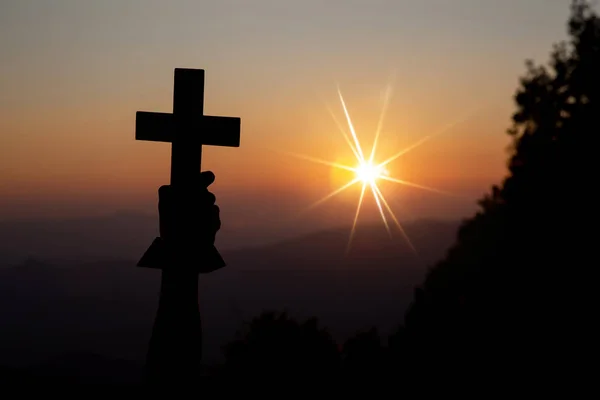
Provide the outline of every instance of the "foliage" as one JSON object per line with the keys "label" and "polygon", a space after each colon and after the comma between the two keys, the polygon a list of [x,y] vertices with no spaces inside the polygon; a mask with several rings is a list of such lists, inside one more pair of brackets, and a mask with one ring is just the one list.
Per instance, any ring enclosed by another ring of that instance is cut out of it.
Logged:
{"label": "foliage", "polygon": [[239,335],[237,339],[227,345],[224,350],[226,359],[225,374],[262,375],[287,375],[300,374],[304,376],[329,374],[337,372],[340,360],[337,345],[328,332],[320,327],[316,318],[312,318],[303,322],[299,322],[290,317],[286,312],[265,312],[251,321]]}
{"label": "foliage", "polygon": [[315,318],[299,324],[284,313],[266,313],[252,321],[242,336],[226,348],[226,371],[277,374],[303,373],[330,374],[340,371],[353,376],[377,375],[386,371],[423,376],[456,374],[468,377],[497,370],[528,373],[575,368],[577,358],[588,351],[584,323],[591,319],[584,305],[594,304],[581,296],[592,292],[587,290],[595,249],[588,223],[594,210],[591,203],[595,168],[595,139],[600,130],[600,20],[585,0],[574,0],[568,25],[569,41],[554,46],[548,65],[537,65],[530,61],[514,97],[516,108],[508,134],[512,137],[507,177],[479,202],[480,208],[475,216],[464,222],[457,235],[457,241],[445,258],[431,269],[421,287],[415,289],[415,297],[400,329],[391,337],[387,346],[382,346],[377,330],[362,332],[347,341],[339,351],[330,335],[319,327]]}
{"label": "foliage", "polygon": [[417,290],[413,304],[405,319],[405,330],[413,356],[471,365],[497,365],[502,360],[524,367],[528,365],[556,365],[556,361],[572,353],[574,332],[582,328],[576,312],[581,308],[575,300],[582,291],[581,286],[592,256],[592,233],[583,232],[593,210],[591,206],[594,165],[593,144],[600,129],[600,21],[586,1],[574,0],[568,25],[569,41],[555,45],[547,66],[526,62],[527,70],[514,97],[516,108],[509,133],[513,140],[509,155],[508,176],[480,201],[480,211],[462,225],[455,244],[444,259],[430,270],[422,287]]}

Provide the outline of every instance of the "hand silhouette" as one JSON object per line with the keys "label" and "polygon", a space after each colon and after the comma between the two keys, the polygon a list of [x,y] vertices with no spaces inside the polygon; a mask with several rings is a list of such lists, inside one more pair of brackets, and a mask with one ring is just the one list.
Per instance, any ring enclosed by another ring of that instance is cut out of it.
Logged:
{"label": "hand silhouette", "polygon": [[159,188],[159,229],[161,238],[168,243],[177,237],[177,241],[182,242],[194,241],[193,245],[198,245],[202,247],[214,244],[217,233],[221,226],[219,207],[215,204],[216,196],[207,189],[215,181],[215,175],[210,171],[206,171],[199,174],[197,187],[193,190],[186,189],[184,193],[179,192],[174,186],[166,185]]}
{"label": "hand silhouette", "polygon": [[216,180],[213,172],[203,172],[198,175],[197,184],[192,187],[179,188],[175,186],[166,185],[159,188],[159,223],[160,235],[147,252],[148,263],[144,265],[144,256],[139,265],[163,268],[159,305],[148,352],[145,375],[147,382],[155,384],[163,382],[192,381],[199,375],[202,350],[202,334],[198,298],[198,273],[212,270],[222,267],[224,263],[214,245],[215,237],[221,225],[219,207],[215,205],[216,197],[207,188]]}

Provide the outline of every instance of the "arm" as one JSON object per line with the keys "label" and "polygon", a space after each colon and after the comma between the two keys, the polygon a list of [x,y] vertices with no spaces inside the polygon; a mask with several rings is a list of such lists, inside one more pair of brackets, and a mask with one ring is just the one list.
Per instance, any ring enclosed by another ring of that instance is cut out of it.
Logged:
{"label": "arm", "polygon": [[[172,382],[192,382],[199,377],[202,351],[202,335],[198,296],[198,270],[195,265],[186,265],[192,260],[185,256],[183,251],[171,251],[174,235],[178,237],[177,242],[188,242],[200,253],[202,263],[214,267],[224,266],[222,259],[215,259],[214,239],[220,226],[219,210],[215,203],[215,196],[206,189],[214,180],[214,174],[207,172],[201,174],[201,186],[193,200],[193,212],[184,216],[185,224],[179,224],[177,220],[184,200],[174,196],[172,186],[162,186],[159,191],[159,207],[160,235],[151,246],[150,257],[161,262],[163,267],[159,303],[149,347],[146,365],[145,378],[148,383],[157,384]],[[184,265],[178,264],[177,259],[184,260]],[[201,248],[208,249],[202,253]]]}
{"label": "arm", "polygon": [[188,382],[197,378],[200,372],[200,364],[202,353],[202,336],[201,323],[198,300],[198,274],[193,274],[179,272],[163,271],[162,276],[159,303],[149,347],[146,366],[146,380],[150,383],[157,384],[169,382]]}

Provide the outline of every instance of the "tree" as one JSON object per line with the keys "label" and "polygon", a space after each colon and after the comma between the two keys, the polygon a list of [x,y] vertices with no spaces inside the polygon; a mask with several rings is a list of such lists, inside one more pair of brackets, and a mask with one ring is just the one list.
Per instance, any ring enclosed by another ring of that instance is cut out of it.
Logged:
{"label": "tree", "polygon": [[484,366],[499,366],[506,362],[514,369],[566,366],[582,348],[585,318],[582,319],[586,278],[591,272],[590,265],[596,257],[593,241],[596,225],[590,226],[595,209],[592,205],[595,164],[595,139],[600,132],[600,20],[586,1],[574,0],[568,25],[569,41],[555,45],[547,66],[526,62],[527,70],[514,97],[516,108],[509,134],[514,139],[509,156],[507,177],[479,202],[480,209],[474,217],[464,222],[458,233],[457,241],[445,258],[431,269],[406,315],[403,337],[410,342],[403,348],[410,359],[424,368],[433,363],[443,369],[456,368],[457,363],[472,372]]}
{"label": "tree", "polygon": [[316,318],[311,318],[303,322],[299,322],[291,318],[284,312],[265,312],[252,320],[239,335],[237,339],[225,346],[224,352],[226,360],[223,372],[228,375],[277,376],[320,376],[338,374],[340,362],[339,352],[336,344],[329,333],[324,329],[320,327]]}
{"label": "tree", "polygon": [[384,374],[387,367],[386,358],[386,349],[382,345],[381,340],[376,328],[374,327],[368,330],[357,332],[357,334],[347,340],[344,344],[342,350],[343,373],[347,376],[363,377],[376,377]]}

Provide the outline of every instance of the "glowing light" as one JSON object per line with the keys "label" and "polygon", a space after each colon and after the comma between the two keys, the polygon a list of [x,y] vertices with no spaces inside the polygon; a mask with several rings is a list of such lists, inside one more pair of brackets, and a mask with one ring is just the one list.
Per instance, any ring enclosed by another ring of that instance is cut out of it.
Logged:
{"label": "glowing light", "polygon": [[410,247],[416,254],[416,250],[376,183],[381,180],[419,189],[447,195],[452,194],[389,176],[386,166],[432,138],[441,134],[463,121],[466,117],[446,126],[440,131],[426,136],[412,145],[398,152],[393,156],[380,163],[374,162],[376,150],[382,127],[383,121],[391,96],[391,85],[388,84],[383,101],[383,106],[379,119],[372,148],[368,158],[366,159],[341,92],[338,87],[338,94],[350,133],[348,134],[329,107],[328,110],[332,116],[338,128],[357,160],[357,167],[352,167],[333,162],[299,154],[287,154],[312,162],[348,171],[354,172],[355,178],[314,203],[308,208],[309,210],[336,196],[357,183],[361,184],[361,190],[349,237],[347,250],[350,250],[351,244],[354,237],[361,209],[368,188],[372,194],[385,227],[391,237],[391,232],[386,215],[386,211]]}
{"label": "glowing light", "polygon": [[383,170],[382,166],[376,165],[369,162],[359,163],[355,170],[356,177],[364,183],[371,185],[375,184],[377,180],[383,175]]}

